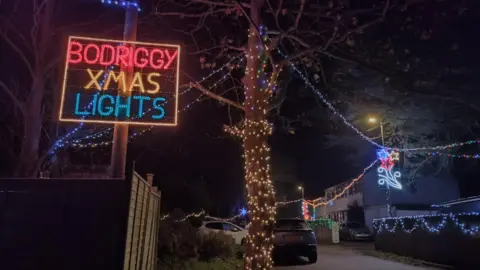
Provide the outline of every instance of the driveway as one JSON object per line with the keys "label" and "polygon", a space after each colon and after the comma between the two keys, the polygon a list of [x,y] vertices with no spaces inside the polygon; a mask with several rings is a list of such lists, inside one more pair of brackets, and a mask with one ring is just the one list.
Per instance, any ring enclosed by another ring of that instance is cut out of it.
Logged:
{"label": "driveway", "polygon": [[436,269],[434,268],[430,268],[407,265],[401,263],[384,260],[377,258],[363,255],[354,251],[355,247],[335,245],[320,245],[318,248],[318,260],[316,264],[309,264],[305,261],[300,259],[296,262],[289,262],[286,264],[280,264],[274,269],[283,270],[419,270]]}

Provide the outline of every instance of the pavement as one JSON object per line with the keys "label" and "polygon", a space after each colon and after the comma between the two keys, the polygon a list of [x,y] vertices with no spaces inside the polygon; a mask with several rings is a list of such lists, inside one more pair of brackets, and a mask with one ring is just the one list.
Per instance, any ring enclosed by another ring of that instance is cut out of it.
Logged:
{"label": "pavement", "polygon": [[389,261],[361,254],[359,250],[371,249],[372,245],[368,243],[362,244],[336,245],[320,245],[317,247],[318,259],[317,263],[313,264],[308,263],[307,259],[299,258],[294,261],[280,263],[274,268],[280,270],[428,270],[432,270],[437,268],[420,267],[404,264],[397,262]]}

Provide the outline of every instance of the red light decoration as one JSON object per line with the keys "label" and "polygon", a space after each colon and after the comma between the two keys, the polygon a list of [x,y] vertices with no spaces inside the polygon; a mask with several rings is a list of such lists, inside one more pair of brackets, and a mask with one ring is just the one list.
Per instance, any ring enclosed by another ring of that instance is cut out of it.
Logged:
{"label": "red light decoration", "polygon": [[[117,66],[134,66],[138,68],[144,68],[148,67],[157,70],[168,70],[178,56],[178,50],[174,49],[166,49],[152,48],[140,46],[135,46],[130,44],[113,46],[112,45],[104,44],[99,47],[98,45],[91,43],[84,45],[79,42],[74,41],[70,42],[67,60],[69,64],[79,64],[83,62],[92,65],[96,65],[109,66],[113,64]],[[108,57],[110,54],[111,58]]]}
{"label": "red light decoration", "polygon": [[[98,123],[112,124],[117,123],[158,126],[177,126],[178,104],[179,69],[180,45],[104,39],[84,37],[69,37],[68,43],[59,114],[59,120],[67,122]],[[128,73],[124,70],[128,66]]]}

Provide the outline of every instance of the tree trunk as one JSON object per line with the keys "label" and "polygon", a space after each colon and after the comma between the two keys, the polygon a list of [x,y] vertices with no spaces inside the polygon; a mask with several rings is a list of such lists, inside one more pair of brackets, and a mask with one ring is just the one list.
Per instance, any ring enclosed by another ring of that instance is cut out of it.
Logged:
{"label": "tree trunk", "polygon": [[243,81],[245,89],[245,122],[244,145],[245,172],[246,186],[248,194],[248,206],[251,223],[247,240],[244,269],[272,269],[271,255],[273,247],[273,227],[275,220],[275,196],[270,173],[270,150],[268,144],[268,137],[271,131],[266,115],[269,96],[267,89],[262,89],[258,75],[263,76],[264,72],[257,72],[262,66],[259,57],[260,53],[257,48],[261,43],[261,38],[257,35],[256,26],[260,26],[260,9],[263,4],[263,0],[251,0],[250,17],[255,25],[250,25],[250,33],[248,44],[247,70]]}
{"label": "tree trunk", "polygon": [[[24,131],[20,154],[18,164],[16,171],[16,176],[29,177],[36,177],[38,172],[38,165],[37,163],[39,155],[39,146],[40,142],[43,117],[42,116],[42,101],[44,93],[44,81],[42,78],[36,78],[32,85],[31,93],[27,102],[26,111],[24,117]],[[36,76],[41,77],[41,75]]]}

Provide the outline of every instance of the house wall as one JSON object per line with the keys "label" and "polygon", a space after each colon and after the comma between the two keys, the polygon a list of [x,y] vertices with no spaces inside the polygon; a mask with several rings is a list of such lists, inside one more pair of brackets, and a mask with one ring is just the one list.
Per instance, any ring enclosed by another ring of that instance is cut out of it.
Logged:
{"label": "house wall", "polygon": [[[388,201],[390,205],[400,204],[409,205],[424,205],[426,206],[460,198],[459,195],[458,185],[454,178],[446,174],[438,176],[430,176],[417,179],[415,183],[415,190],[405,186],[400,190],[390,188],[390,197]],[[386,189],[378,184],[378,178],[376,170],[372,170],[364,176],[363,192],[364,198],[365,222],[369,229],[373,230],[373,219],[378,218],[388,217],[386,194]],[[406,216],[432,214],[438,211],[420,210],[398,210],[392,205],[392,216]]]}
{"label": "house wall", "polygon": [[319,206],[315,208],[315,217],[318,218],[324,218],[328,217],[327,208],[327,206],[325,205],[321,205],[323,206]]}
{"label": "house wall", "polygon": [[[356,202],[357,202],[359,206],[363,206],[363,192],[362,194],[363,185],[362,181],[359,181],[354,184],[354,186],[348,190],[339,198],[326,205],[325,208],[326,216],[338,222],[343,222],[347,220],[347,214],[348,206]],[[351,184],[348,182],[346,182],[330,188],[326,190],[325,198],[326,202],[333,198],[337,194],[341,194],[346,185]]]}
{"label": "house wall", "polygon": [[367,206],[369,207],[364,207],[365,223],[365,224],[369,229],[372,233],[373,231],[373,220],[377,218],[380,218],[388,216],[387,206]]}
{"label": "house wall", "polygon": [[[402,190],[390,189],[390,197],[389,202],[391,205],[396,204],[410,204],[425,205],[438,204],[447,201],[457,199],[459,198],[459,191],[457,182],[454,178],[447,174],[436,176],[429,176],[416,179],[414,186],[415,186],[415,190],[405,185]],[[378,185],[378,178],[376,170],[371,170],[364,176],[363,187],[364,198],[363,202],[365,207],[384,205],[386,205],[386,189]]]}
{"label": "house wall", "polygon": [[480,201],[476,201],[461,203],[452,205],[447,208],[439,208],[439,211],[443,213],[452,213],[471,212],[480,212]]}

